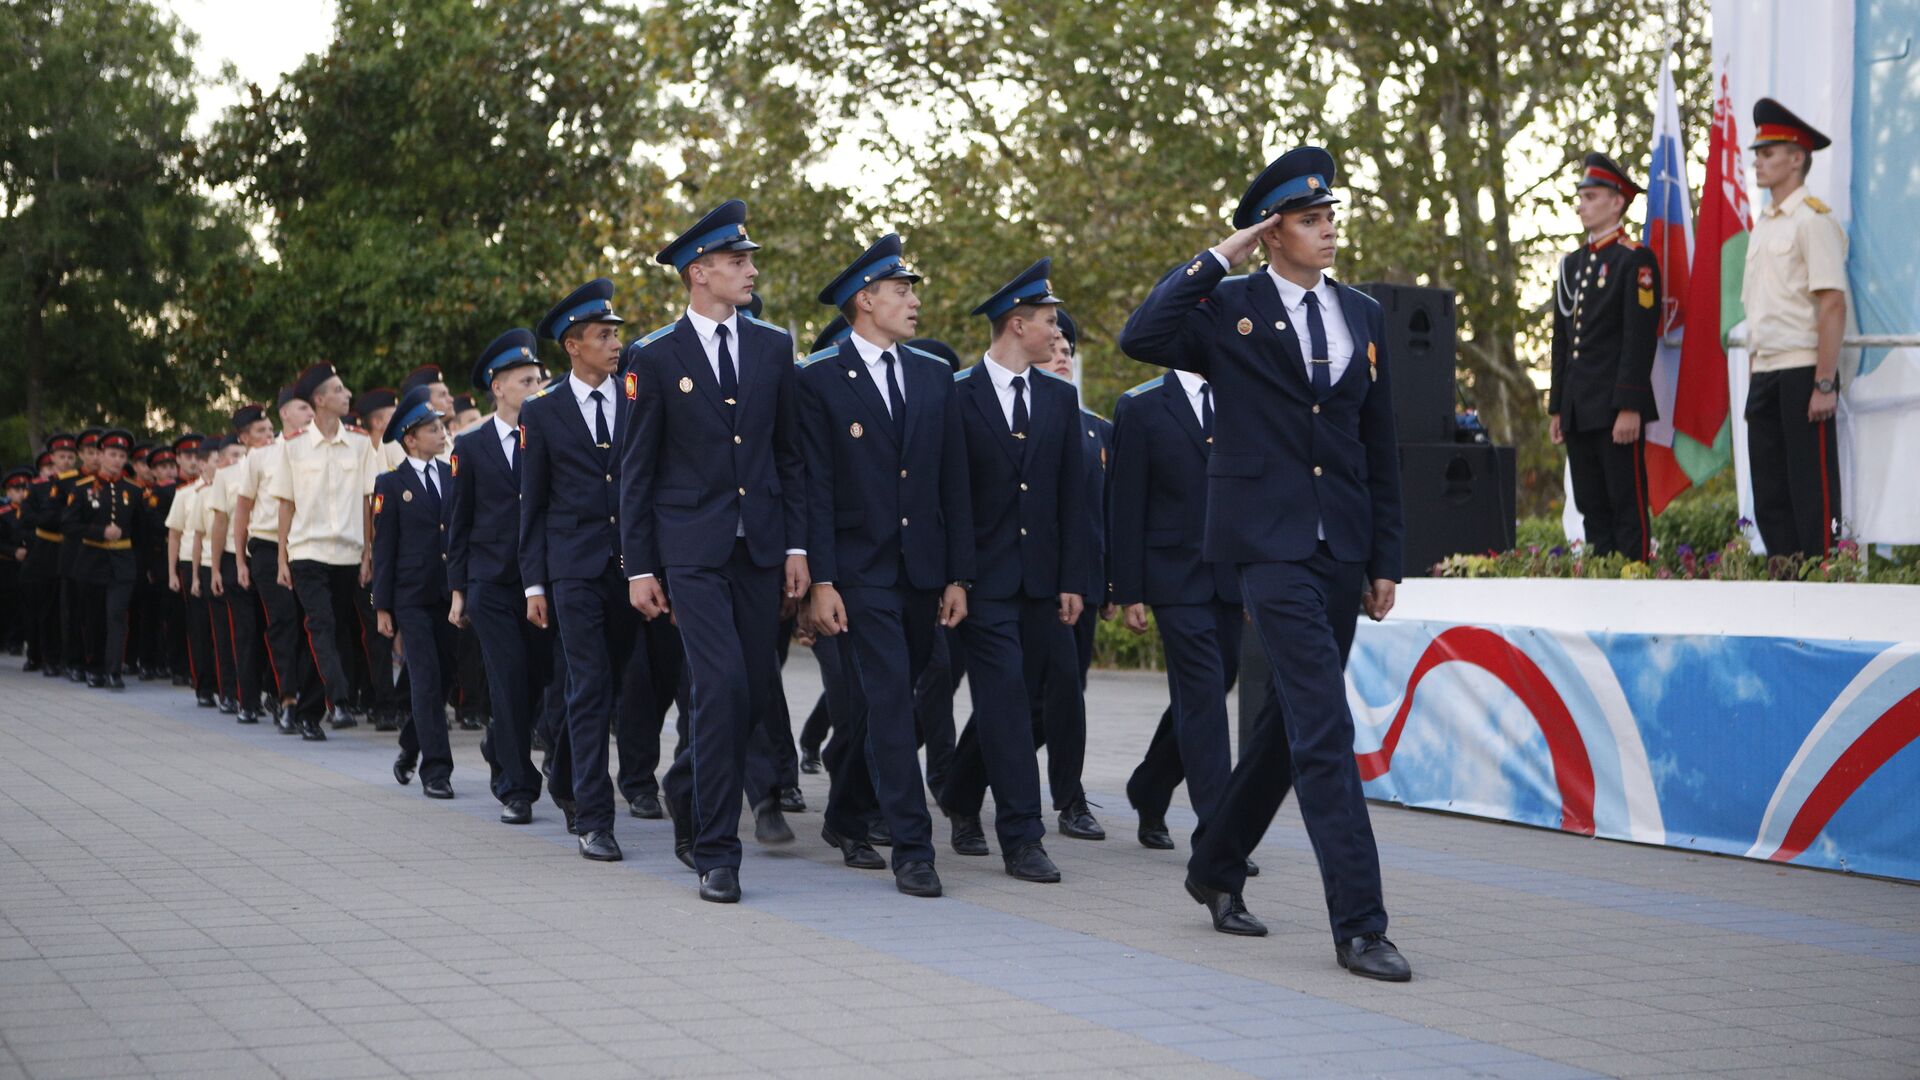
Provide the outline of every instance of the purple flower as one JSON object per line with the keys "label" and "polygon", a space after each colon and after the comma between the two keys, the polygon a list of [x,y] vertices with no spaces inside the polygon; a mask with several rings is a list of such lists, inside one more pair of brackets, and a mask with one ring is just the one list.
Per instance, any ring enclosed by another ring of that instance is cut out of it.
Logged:
{"label": "purple flower", "polygon": [[1754,522],[1750,519],[1743,517],[1737,519],[1736,524],[1736,528],[1744,531],[1750,529],[1754,526]]}
{"label": "purple flower", "polygon": [[1693,550],[1690,545],[1683,543],[1677,546],[1677,553],[1683,557],[1689,556],[1693,554]]}
{"label": "purple flower", "polygon": [[1561,546],[1555,546],[1549,550],[1549,557],[1557,558],[1566,555],[1566,549]]}
{"label": "purple flower", "polygon": [[1710,566],[1717,565],[1721,560],[1721,556],[1719,552],[1715,551],[1707,554],[1705,558],[1706,563]]}

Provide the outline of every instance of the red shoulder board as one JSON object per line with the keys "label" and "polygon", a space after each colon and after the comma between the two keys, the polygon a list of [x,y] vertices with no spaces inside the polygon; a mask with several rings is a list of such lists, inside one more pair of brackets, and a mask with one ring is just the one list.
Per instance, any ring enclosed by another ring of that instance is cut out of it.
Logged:
{"label": "red shoulder board", "polygon": [[373,511],[376,516],[381,514],[384,504],[384,496],[380,494],[375,494],[373,498]]}
{"label": "red shoulder board", "polygon": [[625,374],[623,382],[625,395],[629,401],[637,400],[638,380],[636,372],[629,371]]}
{"label": "red shoulder board", "polygon": [[522,450],[526,449],[527,445],[527,436],[526,429],[524,424],[518,425],[519,445]]}
{"label": "red shoulder board", "polygon": [[288,441],[303,435],[307,429],[303,428],[292,431],[286,434],[283,438]]}
{"label": "red shoulder board", "polygon": [[355,425],[349,424],[343,424],[342,426],[348,431],[364,435],[367,434],[366,430]]}
{"label": "red shoulder board", "polygon": [[458,453],[450,454],[449,462],[451,475],[457,477],[459,465]]}

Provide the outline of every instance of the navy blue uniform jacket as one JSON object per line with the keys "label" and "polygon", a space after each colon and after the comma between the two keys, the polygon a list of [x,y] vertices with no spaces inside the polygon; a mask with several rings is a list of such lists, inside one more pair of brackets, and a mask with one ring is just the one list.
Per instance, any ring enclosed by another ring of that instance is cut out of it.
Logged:
{"label": "navy blue uniform jacket", "polygon": [[[557,580],[598,578],[617,553],[618,480],[620,465],[619,448],[599,450],[566,377],[528,398],[521,410],[519,549],[520,578],[524,586],[542,585]],[[620,403],[620,380],[615,376],[601,385],[609,397],[609,418],[616,426],[615,438],[628,421]]]}
{"label": "navy blue uniform jacket", "polygon": [[1232,564],[1304,560],[1316,550],[1318,523],[1324,523],[1328,548],[1336,560],[1365,564],[1367,579],[1401,580],[1403,527],[1389,371],[1381,309],[1369,296],[1333,282],[1356,349],[1342,377],[1317,401],[1299,345],[1268,272],[1230,277],[1208,250],[1165,275],[1129,319],[1119,342],[1126,355],[1150,364],[1195,372],[1211,380],[1216,407],[1214,448],[1208,463],[1209,501],[1203,553],[1208,560]]}
{"label": "navy blue uniform jacket", "polygon": [[732,343],[739,385],[736,406],[727,406],[694,328],[685,316],[643,338],[621,380],[627,414],[616,437],[621,458],[620,539],[627,576],[661,572],[666,566],[722,567],[730,557],[741,523],[752,563],[763,568],[781,565],[786,551],[806,549],[805,477],[797,427],[797,376],[792,339],[784,330],[741,313],[737,321],[739,341]]}
{"label": "navy blue uniform jacket", "polygon": [[1193,605],[1221,602],[1238,605],[1242,602],[1236,566],[1205,561],[1202,552],[1207,505],[1207,465],[1210,448],[1182,385],[1170,374],[1133,388],[1120,399],[1115,414],[1115,448],[1109,488],[1111,506],[1109,540],[1113,601],[1118,604]]}
{"label": "navy blue uniform jacket", "polygon": [[447,509],[447,573],[449,589],[464,592],[471,580],[518,587],[521,581],[518,559],[519,501],[519,475],[509,465],[492,417],[454,439],[452,459],[452,488]]}
{"label": "navy blue uniform jacket", "polygon": [[976,568],[974,595],[985,599],[1048,598],[1086,588],[1089,580],[1088,554],[1092,549],[1077,393],[1070,384],[1037,368],[1029,370],[1029,438],[1014,439],[989,377],[977,364],[954,375],[967,447]]}
{"label": "navy blue uniform jacket", "polygon": [[390,612],[399,607],[436,607],[446,604],[449,594],[444,543],[453,479],[448,465],[437,461],[431,464],[442,495],[438,508],[410,460],[376,477],[373,549],[373,608]]}
{"label": "navy blue uniform jacket", "polygon": [[959,397],[947,362],[907,346],[895,347],[905,404],[905,446],[898,445],[883,394],[851,340],[803,360],[799,373],[800,425],[807,466],[808,559],[812,580],[844,586],[939,588],[956,581],[972,581],[975,571],[973,526]]}

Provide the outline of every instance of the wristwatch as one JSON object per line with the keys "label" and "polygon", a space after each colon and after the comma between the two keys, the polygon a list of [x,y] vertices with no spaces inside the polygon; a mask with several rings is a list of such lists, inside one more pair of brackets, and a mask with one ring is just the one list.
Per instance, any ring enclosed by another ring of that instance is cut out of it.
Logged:
{"label": "wristwatch", "polygon": [[1816,391],[1822,393],[1836,393],[1838,388],[1838,380],[1836,376],[1816,379],[1814,385]]}
{"label": "wristwatch", "polygon": [[973,588],[974,583],[970,580],[956,580],[949,583],[950,586],[956,586],[960,587],[964,590],[969,591]]}

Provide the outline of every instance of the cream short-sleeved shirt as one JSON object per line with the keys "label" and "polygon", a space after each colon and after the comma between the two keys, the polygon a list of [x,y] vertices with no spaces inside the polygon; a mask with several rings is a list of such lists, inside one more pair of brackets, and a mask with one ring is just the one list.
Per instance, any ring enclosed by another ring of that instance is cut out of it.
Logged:
{"label": "cream short-sleeved shirt", "polygon": [[289,532],[287,558],[336,565],[360,564],[367,540],[364,528],[365,499],[371,495],[381,465],[373,443],[365,433],[341,424],[329,440],[314,425],[292,435],[282,444],[282,462],[269,487],[275,498],[291,501],[294,507]]}
{"label": "cream short-sleeved shirt", "polygon": [[253,501],[247,527],[249,538],[277,542],[279,502],[271,493],[271,479],[282,457],[281,450],[284,440],[282,436],[265,446],[252,449],[241,464],[234,491],[235,500],[243,496]]}
{"label": "cream short-sleeved shirt", "polygon": [[188,561],[199,527],[202,484],[196,479],[177,489],[166,520],[167,529],[180,532],[179,556],[181,561]]}
{"label": "cream short-sleeved shirt", "polygon": [[[202,532],[208,534],[210,542],[204,545],[203,564],[213,565],[215,553],[233,555],[232,517],[238,480],[242,474],[245,458],[242,461],[222,468],[216,472],[202,505]],[[227,527],[221,530],[217,539],[211,536],[215,524],[214,517],[216,513],[228,516]]]}
{"label": "cream short-sleeved shirt", "polygon": [[1846,291],[1847,236],[1827,208],[1803,186],[1776,206],[1769,205],[1758,214],[1749,237],[1742,286],[1751,369],[1756,372],[1775,371],[1816,365],[1818,340],[1816,290]]}

